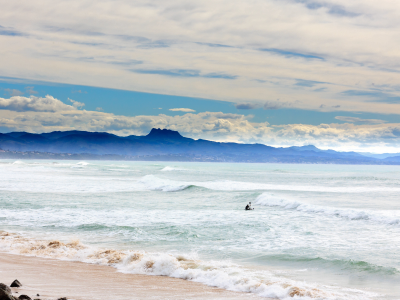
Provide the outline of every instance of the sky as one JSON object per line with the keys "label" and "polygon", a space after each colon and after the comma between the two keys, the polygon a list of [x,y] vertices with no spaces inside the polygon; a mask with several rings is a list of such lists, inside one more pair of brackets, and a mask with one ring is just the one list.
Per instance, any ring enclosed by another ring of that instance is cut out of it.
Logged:
{"label": "sky", "polygon": [[187,137],[246,143],[261,143],[274,146],[315,145],[320,148],[344,151],[400,152],[400,3],[395,0],[324,0],[211,0],[193,1],[125,0],[58,0],[14,1],[0,0],[0,132],[25,131],[38,133],[59,130],[103,131],[123,136],[147,134],[153,127],[177,130]]}

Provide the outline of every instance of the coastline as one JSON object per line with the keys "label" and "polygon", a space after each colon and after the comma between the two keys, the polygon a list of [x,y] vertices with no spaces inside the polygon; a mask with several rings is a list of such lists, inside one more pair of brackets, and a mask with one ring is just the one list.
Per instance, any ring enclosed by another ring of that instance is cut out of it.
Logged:
{"label": "coastline", "polygon": [[[68,162],[55,164],[27,161],[2,164],[1,228],[0,233],[0,250],[12,254],[86,263],[95,266],[109,266],[120,272],[155,278],[159,276],[185,280],[182,284],[194,282],[231,291],[278,299],[376,299],[394,299],[399,293],[391,286],[399,279],[397,254],[393,250],[398,242],[392,237],[398,230],[399,212],[395,201],[399,191],[398,183],[399,173],[387,168],[350,167],[345,169],[337,166],[274,166],[195,164]],[[254,213],[243,213],[243,202],[258,205]],[[109,286],[107,278],[93,279]],[[375,251],[383,243],[391,246]],[[23,279],[13,275],[9,280],[19,279],[26,285]],[[63,297],[69,294],[55,293],[55,297]]]}
{"label": "coastline", "polygon": [[[257,299],[265,299],[254,294],[229,291],[186,280],[162,276],[127,274],[119,272],[114,267],[90,264],[79,262],[12,254],[0,252],[0,282],[8,284],[17,279],[24,285],[19,288],[13,288],[13,294],[17,296],[23,294],[44,300],[51,300],[63,297],[78,300],[106,300],[111,299],[120,300],[143,299]],[[40,297],[35,296],[40,293]]]}

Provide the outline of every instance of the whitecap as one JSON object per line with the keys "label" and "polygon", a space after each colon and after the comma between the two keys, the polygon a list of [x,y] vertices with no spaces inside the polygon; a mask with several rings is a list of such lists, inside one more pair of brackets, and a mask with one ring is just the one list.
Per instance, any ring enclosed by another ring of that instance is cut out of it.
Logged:
{"label": "whitecap", "polygon": [[260,205],[274,207],[280,207],[289,210],[295,210],[308,213],[316,213],[339,217],[351,220],[363,220],[392,225],[396,225],[400,224],[400,216],[394,212],[380,211],[373,211],[350,208],[339,208],[309,204],[296,200],[290,200],[274,196],[268,193],[263,193],[255,199],[255,204]]}
{"label": "whitecap", "polygon": [[167,166],[162,169],[160,170],[163,171],[184,171],[186,170],[182,168],[178,168]]}
{"label": "whitecap", "polygon": [[164,179],[159,178],[153,175],[147,175],[138,181],[138,182],[144,185],[147,189],[156,191],[173,192],[180,191],[185,189],[191,186],[191,184],[173,181],[172,180]]}

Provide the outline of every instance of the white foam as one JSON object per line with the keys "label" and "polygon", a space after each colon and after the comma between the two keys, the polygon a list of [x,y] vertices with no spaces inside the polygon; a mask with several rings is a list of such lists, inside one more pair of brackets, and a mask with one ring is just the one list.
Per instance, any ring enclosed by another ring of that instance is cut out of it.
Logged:
{"label": "white foam", "polygon": [[160,170],[164,172],[169,171],[184,171],[187,169],[173,167],[167,166],[162,169]]}
{"label": "white foam", "polygon": [[274,206],[280,207],[284,209],[300,211],[310,213],[317,213],[345,218],[351,220],[366,220],[391,225],[396,225],[400,224],[400,216],[398,212],[378,211],[371,211],[359,209],[347,208],[339,208],[309,204],[295,200],[289,200],[277,197],[268,193],[264,193],[256,198],[255,204],[273,207]]}
{"label": "white foam", "polygon": [[[293,185],[289,184],[287,185],[283,185],[264,183],[244,182],[227,180],[205,181],[178,181],[167,179],[163,179],[153,175],[145,175],[139,182],[145,183],[150,190],[176,191],[184,189],[190,186],[195,186],[202,187],[213,190],[228,191],[237,191],[260,190],[270,190],[293,191],[331,192],[332,193],[352,193],[367,192],[390,191],[400,191],[400,188],[392,187],[368,187],[364,186],[356,187],[313,186]],[[167,188],[171,186],[171,190]]]}
{"label": "white foam", "polygon": [[89,165],[89,163],[82,161],[84,162],[79,162],[72,166],[71,168],[81,168]]}
{"label": "white foam", "polygon": [[138,181],[140,183],[144,185],[146,189],[158,191],[170,192],[174,192],[183,190],[187,188],[191,185],[190,183],[180,182],[175,181],[166,179],[162,179],[157,177],[153,175],[146,175]]}
{"label": "white foam", "polygon": [[305,283],[277,276],[268,271],[252,270],[228,262],[218,261],[203,262],[194,255],[175,255],[168,253],[152,253],[143,251],[103,249],[87,246],[76,241],[68,243],[64,243],[57,241],[51,241],[36,240],[15,234],[0,232],[0,250],[16,254],[77,261],[112,266],[124,273],[166,276],[199,282],[208,285],[240,292],[254,293],[260,296],[278,299],[309,299],[313,298],[339,300],[353,300],[370,299],[378,294],[352,289],[351,291],[339,287]]}

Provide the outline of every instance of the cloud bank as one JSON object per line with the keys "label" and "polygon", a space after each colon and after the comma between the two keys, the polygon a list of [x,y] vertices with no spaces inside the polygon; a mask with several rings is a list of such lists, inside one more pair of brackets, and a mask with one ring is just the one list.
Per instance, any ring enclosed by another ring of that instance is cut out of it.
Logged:
{"label": "cloud bank", "polygon": [[8,99],[0,98],[0,127],[5,127],[12,131],[45,132],[60,130],[78,130],[110,132],[119,135],[140,135],[147,134],[151,128],[166,128],[179,131],[185,136],[195,138],[202,138],[220,141],[228,141],[252,143],[260,143],[277,146],[284,146],[313,144],[322,148],[332,148],[342,150],[356,150],[390,152],[396,152],[400,144],[400,124],[368,124],[356,125],[352,123],[309,125],[297,124],[272,126],[267,122],[257,123],[242,115],[217,112],[187,113],[181,116],[169,116],[162,114],[155,116],[138,116],[130,117],[116,115],[99,111],[92,111],[82,110],[71,105],[67,105],[52,96],[40,97],[26,97],[16,96]]}
{"label": "cloud bank", "polygon": [[[399,49],[400,7],[397,0],[370,1],[358,0],[301,0],[256,0],[249,2],[237,0],[196,0],[188,2],[181,0],[161,1],[157,0],[137,1],[119,0],[21,1],[0,1],[0,41],[2,46],[0,58],[2,76],[175,95],[235,102],[240,110],[258,103],[268,103],[264,109],[290,107],[303,109],[355,111],[400,114],[400,53],[392,49]],[[281,99],[280,102],[266,102],[270,99]]]}

